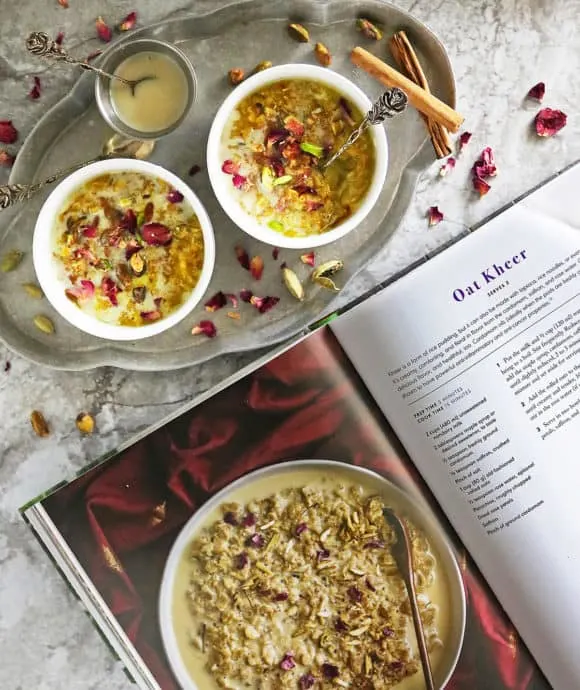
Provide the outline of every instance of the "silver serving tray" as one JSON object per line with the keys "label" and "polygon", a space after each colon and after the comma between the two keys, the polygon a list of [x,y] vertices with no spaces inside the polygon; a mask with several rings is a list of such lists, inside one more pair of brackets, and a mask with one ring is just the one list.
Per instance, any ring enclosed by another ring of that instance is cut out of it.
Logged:
{"label": "silver serving tray", "polygon": [[[257,294],[281,296],[280,304],[263,316],[250,305],[242,304],[240,322],[226,317],[226,308],[208,316],[201,303],[191,316],[164,334],[134,343],[112,343],[81,333],[61,319],[45,300],[30,299],[20,285],[35,279],[31,253],[32,236],[37,213],[49,192],[42,193],[23,206],[0,213],[0,255],[14,247],[27,253],[17,270],[0,276],[0,338],[14,351],[31,360],[56,369],[80,370],[109,365],[131,370],[170,370],[197,364],[222,354],[273,345],[292,337],[329,310],[334,294],[310,284],[303,304],[293,300],[281,283],[279,265],[284,260],[305,280],[310,270],[299,261],[300,251],[281,250],[278,262],[272,260],[272,248],[248,237],[226,217],[213,196],[205,168],[206,137],[215,111],[231,89],[226,77],[229,68],[242,66],[247,72],[264,59],[277,64],[314,61],[312,44],[295,43],[287,34],[286,25],[290,19],[306,24],[314,40],[327,44],[333,56],[332,68],[353,80],[372,98],[379,96],[382,86],[352,65],[348,56],[353,46],[361,45],[389,60],[386,39],[375,43],[364,38],[355,28],[356,16],[365,16],[382,24],[386,35],[404,27],[416,47],[435,95],[454,106],[455,90],[451,67],[443,45],[425,25],[392,5],[380,1],[336,0],[255,0],[237,3],[205,15],[186,14],[131,33],[122,41],[148,36],[175,43],[188,55],[197,73],[199,84],[198,99],[184,124],[174,133],[158,142],[151,159],[178,174],[197,192],[212,219],[216,233],[217,265],[205,300],[216,291],[235,292],[248,287]],[[346,262],[338,281],[344,286],[384,247],[409,205],[419,173],[434,160],[432,147],[418,114],[411,110],[387,124],[390,160],[386,184],[374,210],[358,228],[343,239],[316,252],[318,261],[339,257]],[[97,155],[111,132],[98,113],[93,94],[94,76],[85,72],[67,96],[43,116],[24,143],[10,176],[10,183],[38,181],[54,171]],[[251,255],[263,255],[266,267],[261,282],[254,282],[236,260],[234,245],[242,244]],[[218,327],[218,338],[190,335],[191,326],[204,318],[212,318]],[[57,333],[47,336],[36,329],[32,319],[41,312],[53,319]],[[189,179],[188,172],[193,164],[201,165],[203,171]]]}

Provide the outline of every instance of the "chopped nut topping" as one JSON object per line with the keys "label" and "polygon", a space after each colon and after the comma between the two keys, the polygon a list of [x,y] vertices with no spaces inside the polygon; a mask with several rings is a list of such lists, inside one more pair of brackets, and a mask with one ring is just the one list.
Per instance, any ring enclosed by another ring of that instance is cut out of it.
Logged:
{"label": "chopped nut topping", "polygon": [[[201,531],[190,548],[190,581],[186,600],[193,619],[193,629],[205,631],[203,651],[206,657],[206,668],[221,688],[259,687],[265,690],[298,690],[330,684],[343,687],[388,690],[405,678],[420,672],[420,662],[407,637],[412,621],[406,589],[390,550],[396,536],[382,518],[383,501],[379,497],[366,495],[360,487],[339,485],[331,488],[289,488],[261,500],[253,499],[246,506],[231,502],[221,506],[222,517]],[[437,627],[438,611],[425,593],[434,581],[436,562],[426,538],[407,520],[411,537],[420,609],[430,650],[442,644]]]}

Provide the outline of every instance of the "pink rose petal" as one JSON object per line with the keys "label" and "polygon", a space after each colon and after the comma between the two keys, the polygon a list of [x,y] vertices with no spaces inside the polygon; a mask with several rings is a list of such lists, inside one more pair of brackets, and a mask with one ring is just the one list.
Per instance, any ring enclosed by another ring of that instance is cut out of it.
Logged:
{"label": "pink rose petal", "polygon": [[535,130],[538,136],[543,137],[550,137],[554,135],[563,128],[564,128],[567,122],[567,115],[562,111],[549,108],[544,108],[538,112],[534,120]]}
{"label": "pink rose petal", "polygon": [[428,223],[429,227],[433,227],[439,223],[444,219],[444,214],[439,210],[437,206],[431,206],[428,211]]}

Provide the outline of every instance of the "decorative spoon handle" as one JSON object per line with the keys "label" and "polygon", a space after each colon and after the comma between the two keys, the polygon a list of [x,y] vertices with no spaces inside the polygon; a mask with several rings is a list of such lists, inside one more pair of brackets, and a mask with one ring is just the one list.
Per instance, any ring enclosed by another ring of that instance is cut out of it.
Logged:
{"label": "decorative spoon handle", "polygon": [[344,143],[323,165],[323,169],[332,164],[349,147],[364,133],[369,126],[380,124],[386,119],[401,113],[406,109],[408,101],[406,94],[400,88],[394,87],[384,92],[374,103],[370,111],[369,110],[358,126],[353,131]]}
{"label": "decorative spoon handle", "polygon": [[408,532],[405,524],[394,511],[388,508],[383,508],[383,515],[387,523],[393,528],[397,541],[392,547],[393,557],[401,573],[407,589],[423,672],[426,686],[426,690],[435,690],[435,686],[424,633],[423,623],[420,614],[414,582],[412,549]]}
{"label": "decorative spoon handle", "polygon": [[118,79],[130,86],[131,82],[123,78],[105,71],[91,64],[85,60],[78,59],[73,57],[60,45],[53,40],[45,32],[32,32],[28,37],[26,41],[27,50],[32,54],[41,57],[45,57],[75,65],[77,65],[111,79]]}
{"label": "decorative spoon handle", "polygon": [[107,159],[111,156],[103,154],[88,161],[84,161],[66,169],[58,171],[42,181],[34,184],[17,184],[0,186],[0,210],[9,208],[19,202],[27,201],[36,193],[47,186],[75,171],[91,163]]}

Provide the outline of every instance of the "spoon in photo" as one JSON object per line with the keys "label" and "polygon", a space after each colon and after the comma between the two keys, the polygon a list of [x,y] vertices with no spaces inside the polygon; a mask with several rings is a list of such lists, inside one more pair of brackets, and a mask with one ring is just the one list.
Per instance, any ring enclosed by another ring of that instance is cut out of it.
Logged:
{"label": "spoon in photo", "polygon": [[0,210],[6,209],[19,202],[27,201],[38,191],[83,167],[95,162],[112,158],[125,158],[146,159],[152,152],[155,144],[154,140],[143,141],[130,139],[125,139],[118,135],[114,135],[104,144],[101,155],[57,172],[40,182],[31,184],[15,184],[0,186]]}
{"label": "spoon in photo", "polygon": [[32,32],[26,40],[26,46],[28,51],[35,56],[51,58],[57,61],[64,62],[68,64],[77,65],[94,72],[109,79],[116,79],[126,84],[130,89],[132,95],[135,95],[135,90],[138,85],[144,82],[156,79],[156,75],[147,75],[134,80],[129,80],[115,74],[107,72],[93,65],[87,61],[70,56],[62,46],[52,39],[44,32]]}
{"label": "spoon in photo", "polygon": [[426,687],[426,690],[435,690],[434,682],[425,638],[425,634],[418,604],[414,580],[414,572],[411,542],[408,531],[404,522],[394,511],[385,507],[382,512],[386,522],[394,531],[396,538],[396,543],[392,545],[391,550],[393,557],[402,576],[408,593],[411,610]]}
{"label": "spoon in photo", "polygon": [[328,167],[346,151],[366,130],[370,126],[381,124],[385,119],[393,117],[405,111],[407,107],[408,101],[406,94],[400,88],[394,87],[387,90],[377,99],[356,128],[351,133],[348,138],[340,148],[329,158],[322,163],[321,168],[324,169]]}

